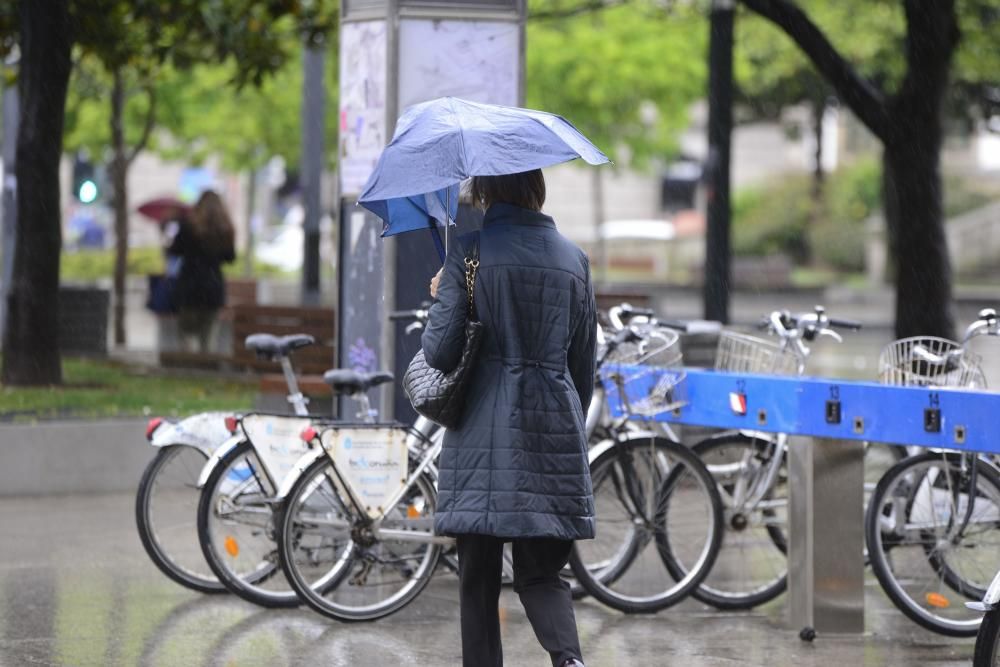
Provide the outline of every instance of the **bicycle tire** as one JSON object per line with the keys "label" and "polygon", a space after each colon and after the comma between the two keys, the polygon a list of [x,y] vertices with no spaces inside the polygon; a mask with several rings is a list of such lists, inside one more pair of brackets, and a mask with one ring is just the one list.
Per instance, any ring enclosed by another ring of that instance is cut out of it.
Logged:
{"label": "bicycle tire", "polygon": [[[877,485],[866,512],[865,523],[866,546],[873,572],[890,601],[909,618],[926,629],[948,636],[971,637],[977,634],[981,619],[970,612],[965,619],[954,619],[938,615],[928,608],[965,610],[962,601],[951,602],[949,593],[956,592],[964,599],[973,591],[985,590],[988,580],[982,585],[966,583],[962,586],[964,593],[945,580],[939,565],[935,566],[935,555],[929,548],[926,528],[917,530],[920,538],[911,545],[919,547],[922,558],[947,590],[925,591],[926,608],[909,594],[894,572],[890,556],[902,563],[905,557],[899,553],[908,544],[895,536],[886,534],[884,524],[891,521],[899,522],[893,498],[897,497],[905,502],[903,528],[921,518],[913,519],[914,514],[929,513],[936,527],[941,494],[934,486],[938,475],[931,479],[920,471],[943,462],[951,472],[951,467],[957,465],[956,455],[927,452],[903,460],[890,468]],[[989,486],[994,504],[1000,501],[1000,476],[985,462],[975,459],[977,467],[976,495]],[[916,504],[924,492],[931,504],[923,506]],[[952,548],[935,539],[932,549]],[[1000,558],[995,558],[989,577],[1000,567]],[[905,488],[907,474],[917,482]],[[961,489],[958,494],[958,509],[953,515],[961,512]],[[959,576],[949,565],[950,576]],[[907,577],[908,586],[915,577]],[[963,547],[962,552],[971,550]]]}
{"label": "bicycle tire", "polygon": [[[787,539],[783,524],[787,524],[787,513],[782,517],[770,507],[756,507],[738,512],[734,511],[730,480],[732,464],[726,459],[713,466],[712,452],[732,448],[746,449],[753,459],[764,456],[772,446],[771,442],[747,436],[741,433],[725,433],[697,442],[692,449],[706,465],[719,486],[725,515],[723,536],[719,553],[712,570],[691,594],[695,599],[724,611],[751,609],[774,599],[787,590]],[[672,555],[673,549],[669,543],[669,534],[665,534],[663,549],[666,564],[672,576],[679,579],[687,573]],[[734,583],[733,571],[741,573],[746,577],[737,583],[747,585],[723,586]],[[773,487],[768,489],[762,501],[775,501]],[[749,533],[758,528],[763,529],[756,539]],[[739,550],[736,559],[728,558],[734,548]],[[764,471],[769,463],[764,461],[758,470]],[[781,470],[786,470],[787,462],[781,461]],[[786,506],[788,498],[786,489],[783,500]],[[722,564],[728,565],[725,571],[719,571]],[[769,570],[760,577],[761,568]],[[756,551],[747,554],[748,546]]]}
{"label": "bicycle tire", "polygon": [[[426,587],[435,571],[441,555],[441,545],[428,542],[397,542],[401,545],[416,544],[427,548],[415,557],[418,561],[412,571],[402,563],[408,562],[406,556],[392,551],[393,542],[365,534],[359,529],[368,518],[359,516],[338,486],[332,461],[327,457],[322,457],[311,465],[297,480],[279,509],[280,560],[285,576],[299,596],[310,608],[326,617],[345,622],[370,621],[385,617],[405,607]],[[349,541],[350,549],[334,546],[330,553],[339,549],[336,563],[337,585],[320,587],[310,581],[295,555],[305,525],[317,522],[317,517],[299,517],[298,508],[308,500],[307,494],[313,494],[322,486],[330,500],[329,509],[341,516],[320,524],[329,526],[326,535]],[[395,509],[403,507],[402,514],[409,520],[426,522],[432,520],[437,498],[435,481],[432,475],[423,473]],[[392,585],[391,577],[382,582],[381,570],[369,586],[369,579],[376,563],[391,565],[386,570],[399,569],[403,583],[399,590],[385,598],[362,604],[355,599],[365,591],[378,595]]]}
{"label": "bicycle tire", "polygon": [[[267,608],[289,608],[298,606],[301,602],[292,587],[267,590],[259,586],[281,573],[277,558],[277,543],[272,552],[266,551],[259,561],[250,565],[255,568],[245,575],[235,572],[229,564],[230,560],[236,562],[245,550],[244,541],[229,535],[219,542],[213,534],[218,489],[225,482],[238,479],[240,483],[246,482],[263,492],[262,497],[273,496],[273,489],[269,489],[270,483],[256,458],[252,443],[244,441],[237,445],[222,458],[212,471],[201,492],[197,518],[198,536],[205,559],[222,584],[231,592],[246,600]],[[271,503],[260,501],[249,506],[253,514],[264,514],[257,524],[250,524],[257,529],[249,532],[251,538],[270,535],[273,542],[273,509]],[[250,474],[235,470],[236,466],[246,466]],[[269,547],[264,540],[259,540],[263,550]],[[252,556],[248,561],[258,561]],[[229,558],[222,554],[227,551]]]}
{"label": "bicycle tire", "polygon": [[973,657],[973,667],[997,667],[1000,663],[1000,609],[994,609],[989,611],[984,615],[976,636],[976,642]]}
{"label": "bicycle tire", "polygon": [[[594,498],[598,538],[611,532],[614,549],[623,543],[614,533],[621,533],[620,526],[628,526],[638,534],[637,551],[629,556],[621,572],[602,581],[602,573],[587,566],[582,551],[588,547],[583,541],[575,543],[569,562],[577,580],[590,596],[623,613],[654,613],[680,602],[698,586],[710,570],[718,553],[723,531],[723,507],[716,484],[702,461],[685,446],[662,437],[639,433],[626,433],[610,448],[591,462],[591,474],[598,489],[602,478],[611,475],[612,484]],[[687,503],[688,508],[694,508],[694,520],[688,525],[704,528],[707,533],[703,542],[694,539],[694,564],[681,581],[674,580],[666,570],[657,534],[671,530],[667,523],[674,509],[684,507],[674,492],[679,480],[692,480],[703,498],[696,508],[694,503]],[[669,584],[665,589],[650,583],[643,575],[648,571],[658,575],[660,570]],[[650,543],[655,544],[654,554],[647,554],[643,551]],[[585,559],[592,563],[596,560],[588,554]],[[637,574],[633,571],[638,567],[643,571]]]}
{"label": "bicycle tire", "polygon": [[[167,445],[160,448],[143,472],[136,494],[135,517],[140,540],[147,554],[158,569],[171,580],[192,590],[208,594],[226,593],[227,589],[212,572],[204,560],[197,542],[196,508],[198,503],[197,478],[208,457],[199,449],[185,445]],[[165,544],[165,534],[155,526],[154,511],[155,507],[154,496],[155,489],[168,465],[181,456],[192,457],[201,465],[194,465],[184,471],[189,479],[179,480],[185,486],[190,485],[190,503],[194,507],[181,510],[190,509],[190,525],[174,526],[184,535],[183,540],[192,543],[181,548],[194,554],[191,560],[197,559],[204,567],[201,572],[180,562],[180,555],[171,555],[174,549]]]}

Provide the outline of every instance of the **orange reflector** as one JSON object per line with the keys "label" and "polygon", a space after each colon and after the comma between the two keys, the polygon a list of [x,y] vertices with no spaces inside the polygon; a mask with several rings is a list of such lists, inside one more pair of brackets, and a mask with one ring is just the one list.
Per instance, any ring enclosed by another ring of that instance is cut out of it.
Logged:
{"label": "orange reflector", "polygon": [[409,505],[407,509],[407,517],[411,519],[415,519],[420,517],[420,511],[413,505]]}
{"label": "orange reflector", "polygon": [[931,606],[937,608],[946,608],[950,606],[950,601],[944,596],[935,592],[930,592],[925,595],[926,602]]}
{"label": "orange reflector", "polygon": [[238,556],[239,552],[239,547],[237,541],[231,536],[227,536],[225,539],[224,544],[226,552],[231,556],[234,557]]}

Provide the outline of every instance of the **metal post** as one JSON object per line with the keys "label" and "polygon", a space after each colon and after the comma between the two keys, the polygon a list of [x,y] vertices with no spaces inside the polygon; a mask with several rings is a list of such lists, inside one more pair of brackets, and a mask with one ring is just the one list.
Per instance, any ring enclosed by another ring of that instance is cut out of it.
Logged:
{"label": "metal post", "polygon": [[730,143],[732,123],[732,80],[734,0],[712,0],[709,59],[709,118],[708,122],[709,152],[706,172],[708,180],[708,196],[706,242],[704,273],[704,319],[727,323],[729,319],[730,265]]}
{"label": "metal post", "polygon": [[17,85],[3,87],[2,100],[2,150],[3,178],[0,184],[0,247],[0,333],[4,331],[6,317],[7,297],[13,274],[14,257],[16,242],[16,149],[19,124],[19,102]]}
{"label": "metal post", "polygon": [[303,228],[304,234],[304,248],[302,278],[302,302],[308,304],[318,304],[320,291],[320,260],[319,247],[322,210],[321,192],[324,155],[324,118],[325,96],[324,63],[326,44],[307,43],[303,53],[303,98],[302,117],[303,121],[302,138],[301,179],[304,214]]}
{"label": "metal post", "polygon": [[863,495],[864,489],[864,442],[851,440],[791,438],[788,455],[789,497],[789,541],[788,564],[789,590],[789,626],[797,631],[812,627],[817,633],[860,633],[864,631]]}

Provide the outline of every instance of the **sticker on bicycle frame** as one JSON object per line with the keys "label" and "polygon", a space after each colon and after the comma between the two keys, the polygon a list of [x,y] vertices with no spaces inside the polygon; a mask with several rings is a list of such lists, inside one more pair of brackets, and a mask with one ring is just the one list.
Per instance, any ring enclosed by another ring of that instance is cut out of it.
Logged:
{"label": "sticker on bicycle frame", "polygon": [[299,436],[302,430],[310,424],[310,419],[272,415],[248,415],[242,419],[243,428],[257,455],[273,483],[278,487],[300,459],[309,449]]}
{"label": "sticker on bicycle frame", "polygon": [[398,428],[332,428],[323,432],[321,439],[324,448],[357,498],[365,507],[370,517],[375,518],[381,517],[386,504],[397,491],[406,483],[408,475],[408,450],[406,444],[406,430]]}
{"label": "sticker on bicycle frame", "polygon": [[730,392],[729,397],[729,404],[732,411],[736,414],[741,416],[747,414],[747,399],[746,394],[734,392]]}

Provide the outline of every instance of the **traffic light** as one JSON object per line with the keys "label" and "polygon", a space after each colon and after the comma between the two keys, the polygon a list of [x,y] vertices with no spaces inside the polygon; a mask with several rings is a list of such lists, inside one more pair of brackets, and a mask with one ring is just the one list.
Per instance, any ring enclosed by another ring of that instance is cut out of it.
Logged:
{"label": "traffic light", "polygon": [[72,177],[72,195],[83,204],[89,204],[95,202],[100,195],[100,190],[95,167],[86,157],[79,154],[74,158]]}

